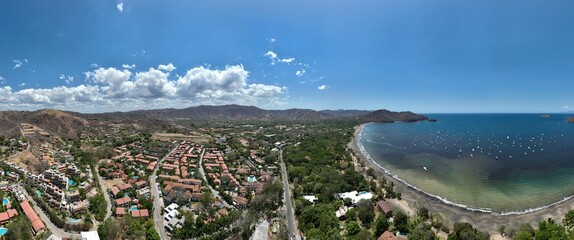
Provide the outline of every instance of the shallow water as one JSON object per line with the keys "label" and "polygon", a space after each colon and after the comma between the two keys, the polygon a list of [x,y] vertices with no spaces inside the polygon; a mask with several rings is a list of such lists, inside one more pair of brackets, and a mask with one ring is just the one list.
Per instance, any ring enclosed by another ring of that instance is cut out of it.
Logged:
{"label": "shallow water", "polygon": [[554,115],[550,118],[544,118],[536,114],[445,114],[429,116],[439,121],[433,123],[429,122],[384,124],[368,124],[362,130],[359,141],[366,152],[380,165],[415,188],[440,198],[445,202],[476,210],[513,213],[546,206],[574,195],[574,149],[574,125],[565,122],[566,115]]}

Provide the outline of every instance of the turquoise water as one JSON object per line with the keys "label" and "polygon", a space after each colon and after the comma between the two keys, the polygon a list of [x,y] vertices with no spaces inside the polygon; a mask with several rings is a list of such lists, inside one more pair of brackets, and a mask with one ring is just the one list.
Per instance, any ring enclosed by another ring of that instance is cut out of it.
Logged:
{"label": "turquoise water", "polygon": [[400,179],[418,189],[439,198],[445,202],[476,210],[500,212],[510,214],[531,211],[568,198],[574,194],[574,167],[574,124],[565,123],[566,115],[554,115],[549,118],[545,118],[538,114],[439,114],[428,116],[439,121],[433,122],[381,124],[375,123],[366,125],[361,133],[359,141],[366,152],[381,166]]}
{"label": "turquoise water", "polygon": [[73,223],[78,223],[82,222],[82,219],[77,219],[68,217],[67,220],[68,222]]}
{"label": "turquoise water", "polygon": [[130,211],[133,211],[138,210],[137,206],[131,206],[130,209]]}
{"label": "turquoise water", "polygon": [[68,184],[71,186],[75,186],[78,184],[76,182],[71,179],[68,179]]}
{"label": "turquoise water", "polygon": [[247,179],[248,182],[255,182],[256,180],[255,176],[248,176]]}
{"label": "turquoise water", "polygon": [[127,197],[129,196],[129,193],[125,192],[127,193],[124,193],[124,196]]}
{"label": "turquoise water", "polygon": [[8,229],[6,228],[0,228],[0,236],[5,235],[8,231]]}
{"label": "turquoise water", "polygon": [[138,179],[140,177],[136,176],[133,176],[130,178],[134,179]]}
{"label": "turquoise water", "polygon": [[35,194],[36,193],[38,197],[41,197],[41,192],[39,190],[35,190]]}
{"label": "turquoise water", "polygon": [[3,205],[6,205],[10,203],[9,199],[5,198],[3,198]]}

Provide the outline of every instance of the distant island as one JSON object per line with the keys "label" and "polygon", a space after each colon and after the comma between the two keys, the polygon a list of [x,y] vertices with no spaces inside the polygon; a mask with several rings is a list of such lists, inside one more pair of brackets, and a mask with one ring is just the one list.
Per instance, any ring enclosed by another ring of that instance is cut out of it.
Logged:
{"label": "distant island", "polygon": [[567,118],[567,122],[570,123],[574,123],[574,116],[571,116]]}

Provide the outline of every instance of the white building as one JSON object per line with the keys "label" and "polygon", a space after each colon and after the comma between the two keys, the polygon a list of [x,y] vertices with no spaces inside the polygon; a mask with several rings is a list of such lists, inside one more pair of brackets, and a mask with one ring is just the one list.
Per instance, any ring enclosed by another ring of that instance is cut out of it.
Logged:
{"label": "white building", "polygon": [[176,228],[180,228],[182,227],[184,222],[185,222],[185,216],[181,215],[177,209],[180,206],[175,203],[171,203],[168,207],[165,208],[166,213],[165,213],[163,218],[164,220],[164,227],[167,231],[171,232]]}
{"label": "white building", "polygon": [[362,192],[353,191],[349,192],[343,193],[338,194],[338,197],[342,199],[348,198],[351,199],[352,203],[355,204],[362,200],[368,200],[372,199],[374,195],[372,193],[368,192]]}
{"label": "white building", "polygon": [[81,240],[100,240],[99,236],[97,232],[98,231],[90,231],[88,232],[81,232]]}

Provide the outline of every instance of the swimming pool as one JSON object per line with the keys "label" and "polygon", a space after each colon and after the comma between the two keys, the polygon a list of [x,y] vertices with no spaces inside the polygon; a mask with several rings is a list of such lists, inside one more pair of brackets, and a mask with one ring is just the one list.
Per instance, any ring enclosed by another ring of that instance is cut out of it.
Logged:
{"label": "swimming pool", "polygon": [[76,182],[71,179],[68,179],[68,184],[71,186],[75,186],[78,184]]}
{"label": "swimming pool", "polygon": [[10,202],[8,198],[4,198],[3,201],[3,205],[8,205]]}
{"label": "swimming pool", "polygon": [[41,192],[39,190],[35,190],[35,194],[36,193],[38,197],[41,197]]}
{"label": "swimming pool", "polygon": [[133,176],[130,178],[134,179],[138,179],[140,177],[136,176]]}
{"label": "swimming pool", "polygon": [[130,211],[134,211],[138,210],[137,206],[133,205],[135,206],[131,206],[130,209]]}
{"label": "swimming pool", "polygon": [[0,236],[1,236],[5,235],[8,231],[8,229],[6,228],[0,228]]}
{"label": "swimming pool", "polygon": [[126,192],[124,195],[126,197],[130,196],[128,195],[130,194]]}
{"label": "swimming pool", "polygon": [[255,182],[256,180],[255,176],[251,175],[252,176],[248,176],[247,179],[248,182]]}
{"label": "swimming pool", "polygon": [[82,222],[82,219],[77,219],[68,217],[67,220],[68,222],[73,223],[78,223]]}

